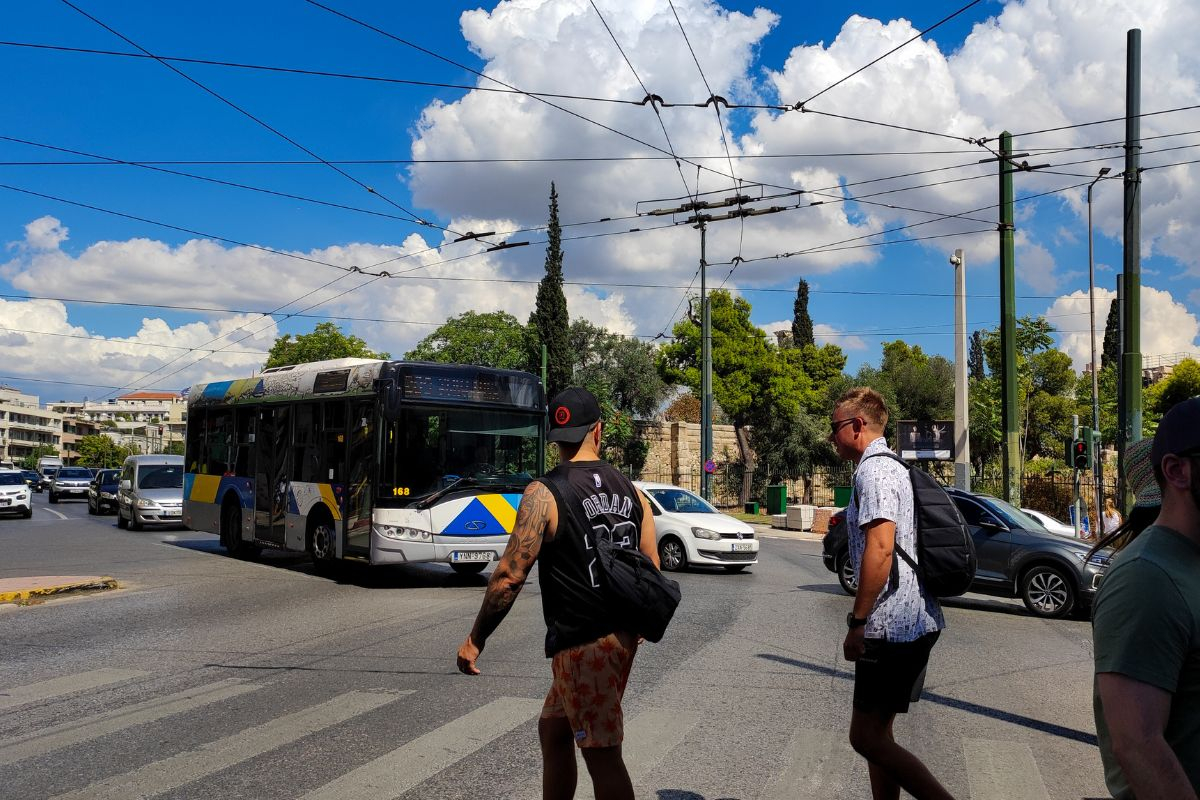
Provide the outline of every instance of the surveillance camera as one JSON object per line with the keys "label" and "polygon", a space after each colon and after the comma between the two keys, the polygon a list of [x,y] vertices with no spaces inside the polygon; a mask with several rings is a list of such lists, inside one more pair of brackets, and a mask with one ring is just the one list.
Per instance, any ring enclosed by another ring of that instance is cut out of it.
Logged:
{"label": "surveillance camera", "polygon": [[950,263],[955,266],[959,266],[962,262],[960,257],[956,255],[952,255],[949,259]]}

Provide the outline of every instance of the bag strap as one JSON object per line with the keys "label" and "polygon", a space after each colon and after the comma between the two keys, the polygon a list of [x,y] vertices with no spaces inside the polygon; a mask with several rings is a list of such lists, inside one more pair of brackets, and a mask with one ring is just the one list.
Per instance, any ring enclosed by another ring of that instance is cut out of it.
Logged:
{"label": "bag strap", "polygon": [[[894,453],[888,451],[873,453],[860,460],[859,465],[861,467],[862,462],[874,457],[887,457],[899,463],[911,472],[915,467]],[[919,575],[917,562],[910,556],[898,542],[894,541],[894,550],[909,567],[915,575]],[[894,559],[891,577],[893,585],[898,586],[899,581],[898,564]],[[916,520],[916,504],[914,491],[914,539],[917,531]],[[857,492],[854,491],[856,511],[859,507]],[[857,478],[854,485],[856,490]]]}

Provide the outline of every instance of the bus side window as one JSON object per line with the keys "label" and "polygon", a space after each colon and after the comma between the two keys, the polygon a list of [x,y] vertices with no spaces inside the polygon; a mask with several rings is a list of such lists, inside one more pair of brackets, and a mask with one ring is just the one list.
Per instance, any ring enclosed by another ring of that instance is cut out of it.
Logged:
{"label": "bus side window", "polygon": [[212,409],[207,415],[205,459],[202,463],[207,463],[206,474],[219,476],[225,474],[229,467],[231,446],[233,437],[233,410],[229,408]]}
{"label": "bus side window", "polygon": [[316,479],[321,482],[342,483],[346,481],[347,424],[346,409],[346,401],[340,400],[327,401],[323,410],[324,423],[322,429],[323,445],[322,474]]}
{"label": "bus side window", "polygon": [[205,427],[207,412],[201,408],[195,408],[190,411],[186,432],[186,456],[185,463],[189,472],[198,473],[206,463],[204,453]]}
{"label": "bus side window", "polygon": [[255,408],[237,408],[236,413],[236,439],[237,447],[235,459],[234,472],[236,476],[251,477],[251,458],[253,454],[253,443],[252,439],[254,430]]}
{"label": "bus side window", "polygon": [[320,406],[313,404],[298,404],[295,408],[292,468],[292,479],[296,481],[309,482],[324,482],[328,480],[326,476],[321,474],[317,438],[317,431],[321,411]]}

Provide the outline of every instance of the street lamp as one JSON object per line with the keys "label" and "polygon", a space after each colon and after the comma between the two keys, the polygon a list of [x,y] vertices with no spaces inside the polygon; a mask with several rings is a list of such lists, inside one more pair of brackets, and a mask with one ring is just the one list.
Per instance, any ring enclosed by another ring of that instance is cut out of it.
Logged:
{"label": "street lamp", "polygon": [[[1090,324],[1089,333],[1091,360],[1092,396],[1092,411],[1093,431],[1099,432],[1098,368],[1095,341],[1096,324],[1092,203],[1093,187],[1112,170],[1108,167],[1103,167],[1087,188],[1089,286]],[[1093,455],[1094,486],[1094,502],[1096,513],[1096,526],[1100,528],[1102,513],[1103,468],[1098,451]],[[1094,441],[1099,442],[1099,436],[1095,435]],[[1103,531],[1096,530],[1097,535]]]}

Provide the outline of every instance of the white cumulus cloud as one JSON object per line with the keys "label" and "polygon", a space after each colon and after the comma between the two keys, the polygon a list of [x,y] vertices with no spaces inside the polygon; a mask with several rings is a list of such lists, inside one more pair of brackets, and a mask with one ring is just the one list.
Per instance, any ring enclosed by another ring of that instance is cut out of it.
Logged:
{"label": "white cumulus cloud", "polygon": [[[1141,291],[1141,350],[1145,357],[1195,351],[1200,348],[1196,339],[1200,333],[1200,319],[1174,298],[1170,292],[1143,285]],[[1077,291],[1058,298],[1045,312],[1048,319],[1059,331],[1060,348],[1071,357],[1075,369],[1080,372],[1091,359],[1088,339],[1089,305],[1087,291]],[[1097,287],[1096,292],[1096,326],[1094,332],[1097,360],[1102,352],[1103,340],[1110,302],[1116,298],[1115,291]]]}

